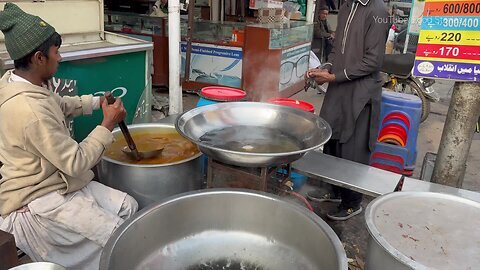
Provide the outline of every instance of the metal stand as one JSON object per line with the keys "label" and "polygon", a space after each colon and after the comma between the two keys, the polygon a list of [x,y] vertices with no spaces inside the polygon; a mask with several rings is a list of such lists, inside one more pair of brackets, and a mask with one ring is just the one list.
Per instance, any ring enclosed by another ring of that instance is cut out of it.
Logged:
{"label": "metal stand", "polygon": [[[266,192],[270,192],[278,190],[281,186],[287,186],[287,182],[290,181],[290,174],[291,170],[289,164],[281,167],[285,167],[286,173],[279,175],[278,170],[280,167],[274,166],[275,167],[270,167],[248,168],[228,165],[212,159],[213,158],[208,158],[207,177],[207,188],[217,188],[221,187],[240,188],[244,188],[258,190]],[[276,182],[275,184],[269,185],[269,182]]]}

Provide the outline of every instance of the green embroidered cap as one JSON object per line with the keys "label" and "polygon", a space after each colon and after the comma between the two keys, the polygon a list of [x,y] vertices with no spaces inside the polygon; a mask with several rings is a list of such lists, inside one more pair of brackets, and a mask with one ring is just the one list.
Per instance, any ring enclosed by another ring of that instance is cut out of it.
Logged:
{"label": "green embroidered cap", "polygon": [[37,16],[26,13],[13,3],[6,3],[3,11],[0,11],[0,29],[3,33],[5,37],[5,46],[12,60],[18,60],[32,52],[42,44],[56,32],[54,28]]}

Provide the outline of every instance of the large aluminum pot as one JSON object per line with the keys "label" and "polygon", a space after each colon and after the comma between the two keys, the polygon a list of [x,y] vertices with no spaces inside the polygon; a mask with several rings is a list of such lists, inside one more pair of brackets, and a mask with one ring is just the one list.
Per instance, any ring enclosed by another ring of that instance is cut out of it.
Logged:
{"label": "large aluminum pot", "polygon": [[339,269],[348,270],[346,254],[340,241],[331,228],[319,217],[305,208],[270,194],[236,189],[212,189],[207,191],[199,191],[178,195],[144,209],[120,226],[108,241],[103,251],[100,262],[100,270],[166,269],[171,270],[186,270],[200,269],[225,270],[240,269],[249,270],[259,269],[270,270],[334,270]]}
{"label": "large aluminum pot", "polygon": [[52,263],[48,262],[33,262],[35,263],[30,263],[21,265],[13,268],[8,269],[10,270],[67,270],[64,267],[57,264]]}
{"label": "large aluminum pot", "polygon": [[368,205],[365,213],[367,228],[370,234],[368,246],[366,265],[366,270],[377,270],[436,269],[440,270],[465,269],[479,269],[480,261],[480,204],[476,202],[456,196],[438,193],[426,192],[395,192],[377,198]]}
{"label": "large aluminum pot", "polygon": [[[329,140],[332,134],[331,128],[327,122],[318,116],[309,112],[300,109],[282,105],[257,102],[224,102],[195,108],[180,115],[177,120],[176,127],[179,133],[198,145],[201,151],[214,159],[233,165],[248,167],[259,167],[277,165],[290,163],[302,157],[307,152],[321,147]],[[231,150],[226,147],[229,143],[242,145],[245,141],[253,141],[270,140],[271,137],[258,136],[254,130],[265,129],[273,130],[273,134],[281,134],[289,138],[299,146],[299,150],[295,150],[283,152],[258,152]],[[206,134],[220,130],[238,128],[238,132],[232,132],[225,141],[213,140],[217,143],[226,143],[222,146],[210,144],[200,138]]]}
{"label": "large aluminum pot", "polygon": [[[200,189],[203,179],[202,165],[200,157],[202,153],[199,153],[192,157],[178,162],[156,165],[148,165],[130,164],[111,159],[111,158],[104,156],[97,167],[99,176],[99,181],[104,184],[111,187],[125,192],[134,197],[139,204],[140,209],[154,202],[159,201],[167,197],[189,191]],[[149,124],[137,124],[128,126],[131,131],[156,128],[166,128],[175,130],[174,124],[147,123]],[[114,136],[123,136],[119,128],[113,131]]]}

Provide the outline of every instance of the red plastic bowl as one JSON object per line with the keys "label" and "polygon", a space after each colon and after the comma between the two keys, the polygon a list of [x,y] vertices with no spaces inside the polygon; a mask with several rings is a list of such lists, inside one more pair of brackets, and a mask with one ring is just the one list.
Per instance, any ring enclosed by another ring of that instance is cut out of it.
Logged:
{"label": "red plastic bowl", "polygon": [[398,112],[393,112],[384,117],[383,122],[382,120],[382,125],[386,123],[385,122],[391,119],[396,119],[401,121],[405,123],[406,124],[408,129],[410,129],[410,122],[409,118],[405,114]]}
{"label": "red plastic bowl", "polygon": [[200,96],[210,100],[221,101],[240,101],[244,99],[247,95],[245,91],[238,89],[229,87],[215,86],[209,86],[201,89],[200,94]]}
{"label": "red plastic bowl", "polygon": [[298,108],[309,112],[314,113],[314,105],[313,105],[310,103],[300,100],[291,99],[287,98],[274,98],[267,101],[270,103],[288,106]]}

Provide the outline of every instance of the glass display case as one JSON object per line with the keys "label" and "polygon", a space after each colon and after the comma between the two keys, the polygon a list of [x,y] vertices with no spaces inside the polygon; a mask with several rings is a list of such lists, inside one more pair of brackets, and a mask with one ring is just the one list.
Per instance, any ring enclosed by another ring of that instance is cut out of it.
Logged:
{"label": "glass display case", "polygon": [[269,45],[269,49],[278,49],[292,46],[297,44],[311,42],[313,34],[313,24],[302,21],[295,21],[290,23],[282,24],[259,24],[251,25],[252,27],[256,27],[268,29],[270,38]]}
{"label": "glass display case", "polygon": [[[182,67],[181,72],[183,80],[182,88],[186,90],[197,90],[210,85],[220,85],[240,88],[247,91],[250,100],[261,101],[274,97],[288,97],[304,88],[303,75],[308,68],[310,45],[313,35],[313,24],[302,21],[293,21],[282,24],[261,24],[249,22],[215,22],[206,20],[196,19],[193,26],[192,43],[189,77],[184,79],[187,46],[185,40],[187,33],[187,20],[182,18],[180,23],[182,39],[181,47]],[[168,18],[152,17],[145,15],[108,11],[105,15],[105,30],[117,32],[154,42],[154,69],[153,82],[157,85],[168,85]]]}
{"label": "glass display case", "polygon": [[[105,23],[105,31],[122,32],[128,34],[144,34],[151,35],[168,36],[168,18],[164,17],[153,17],[146,15],[122,12],[106,11],[104,19]],[[201,20],[196,20],[194,23],[194,30],[192,40],[199,42],[218,43],[229,44],[234,38],[232,34],[236,31],[243,31],[245,27],[245,23],[233,22],[222,22],[224,23]],[[187,20],[181,18],[181,25],[180,23],[182,37],[187,36]]]}
{"label": "glass display case", "polygon": [[154,35],[163,35],[165,30],[164,18],[158,17],[152,17],[145,15],[123,12],[106,11],[104,18],[104,27],[106,31],[132,33]]}
{"label": "glass display case", "polygon": [[200,21],[194,21],[194,30],[192,40],[199,42],[215,43],[224,44],[228,44],[235,43],[235,45],[243,45],[235,38],[234,33],[238,32],[240,33],[244,31],[246,24],[242,22],[226,22]]}
{"label": "glass display case", "polygon": [[134,38],[144,40],[149,42],[153,42],[153,70],[152,83],[159,86],[168,84],[168,54],[167,19],[160,17],[153,17],[146,15],[124,12],[106,10],[103,17],[104,19],[104,27],[105,31],[126,35]]}

